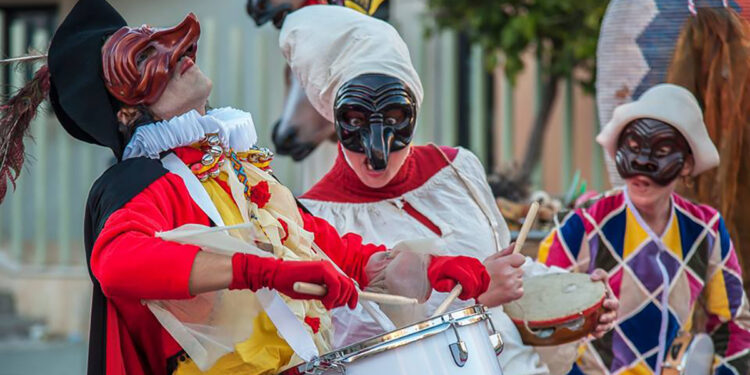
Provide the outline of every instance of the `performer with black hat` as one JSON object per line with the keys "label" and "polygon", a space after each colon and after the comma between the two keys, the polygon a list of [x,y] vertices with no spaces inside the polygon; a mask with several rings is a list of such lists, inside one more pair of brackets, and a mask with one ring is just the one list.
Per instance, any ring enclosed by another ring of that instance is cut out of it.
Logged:
{"label": "performer with black hat", "polygon": [[[104,0],[80,0],[58,29],[50,45],[48,62],[23,89],[0,108],[0,193],[18,177],[23,161],[23,139],[38,104],[48,96],[63,127],[77,139],[111,148],[118,161],[94,183],[86,206],[85,245],[94,288],[90,337],[89,374],[235,373],[266,374],[290,365],[298,351],[296,334],[289,335],[282,319],[267,308],[244,311],[252,334],[219,347],[210,353],[228,353],[219,358],[203,353],[190,324],[223,318],[215,315],[216,304],[238,293],[258,305],[262,294],[283,302],[280,309],[297,322],[299,336],[310,335],[314,350],[324,350],[329,346],[328,308],[357,304],[357,291],[352,278],[363,287],[374,277],[392,277],[385,271],[373,271],[369,261],[372,254],[388,250],[383,246],[364,244],[356,234],[339,235],[328,223],[298,209],[290,193],[267,172],[270,153],[255,146],[256,134],[250,114],[231,108],[207,110],[206,101],[213,85],[194,63],[200,29],[197,18],[191,13],[175,28],[128,27],[122,17]],[[164,234],[186,225],[194,227],[221,226],[256,229],[257,236],[234,243],[260,246],[275,256],[253,255],[239,249],[230,256],[202,251],[202,247],[165,240]],[[412,272],[415,278],[448,289],[456,283],[463,285],[467,298],[474,298],[485,291],[490,280],[482,264],[474,259],[433,257],[421,272]],[[320,297],[295,292],[293,285],[300,281],[327,286],[327,294]],[[184,314],[168,307],[175,304],[194,312],[196,306],[209,308],[204,315]],[[320,248],[344,273],[322,258],[313,249]],[[386,257],[394,263],[401,258]]]}

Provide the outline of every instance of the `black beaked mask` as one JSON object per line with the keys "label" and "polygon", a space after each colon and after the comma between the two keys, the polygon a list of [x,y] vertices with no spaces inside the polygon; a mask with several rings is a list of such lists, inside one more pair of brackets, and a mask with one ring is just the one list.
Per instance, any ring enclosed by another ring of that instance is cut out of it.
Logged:
{"label": "black beaked mask", "polygon": [[377,171],[387,168],[389,152],[404,149],[412,141],[416,120],[416,101],[413,94],[403,81],[394,77],[382,74],[363,74],[345,83],[338,91],[334,106],[335,126],[338,137],[343,147],[351,151],[366,154],[370,167]]}
{"label": "black beaked mask", "polygon": [[690,152],[690,146],[680,132],[670,125],[655,119],[642,118],[630,122],[624,129],[619,137],[617,150],[615,154],[615,160],[618,172],[624,179],[640,175],[647,177],[662,186],[666,186],[678,177]]}

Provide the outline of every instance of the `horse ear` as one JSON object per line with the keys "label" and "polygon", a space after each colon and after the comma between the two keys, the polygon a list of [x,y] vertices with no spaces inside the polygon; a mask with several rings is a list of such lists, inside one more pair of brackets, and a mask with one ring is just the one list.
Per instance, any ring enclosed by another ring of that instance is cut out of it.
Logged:
{"label": "horse ear", "polygon": [[291,74],[293,74],[289,65],[287,64],[285,68],[284,76],[285,82],[285,87],[288,88],[291,84]]}

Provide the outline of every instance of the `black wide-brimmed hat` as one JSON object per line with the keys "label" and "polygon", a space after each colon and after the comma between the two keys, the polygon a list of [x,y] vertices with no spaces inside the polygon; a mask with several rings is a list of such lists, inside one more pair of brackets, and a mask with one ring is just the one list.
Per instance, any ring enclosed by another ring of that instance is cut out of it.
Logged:
{"label": "black wide-brimmed hat", "polygon": [[119,106],[107,91],[103,78],[101,49],[107,37],[126,25],[125,19],[109,4],[103,0],[79,0],[54,35],[48,51],[48,62],[51,78],[50,100],[57,117],[69,134],[80,140],[110,148],[119,161],[125,146],[123,136],[118,130],[116,114]]}

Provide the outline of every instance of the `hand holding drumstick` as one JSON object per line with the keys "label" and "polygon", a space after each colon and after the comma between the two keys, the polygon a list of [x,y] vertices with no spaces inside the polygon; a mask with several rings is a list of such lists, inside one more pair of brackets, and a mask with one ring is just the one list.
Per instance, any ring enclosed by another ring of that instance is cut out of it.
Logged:
{"label": "hand holding drumstick", "polygon": [[518,299],[523,296],[523,279],[524,273],[521,267],[525,262],[525,256],[513,252],[514,246],[514,242],[511,245],[500,252],[488,257],[484,262],[491,279],[490,285],[487,291],[478,298],[478,302],[487,306],[492,307],[504,304]]}
{"label": "hand holding drumstick", "polygon": [[[532,202],[515,244],[511,244],[509,247],[490,257],[485,261],[485,265],[490,273],[492,281],[487,291],[478,298],[479,302],[491,307],[506,303],[519,298],[523,295],[522,282],[523,272],[520,268],[525,261],[525,257],[519,253],[523,246],[526,238],[535,220],[539,207],[538,202]],[[435,311],[432,316],[442,315],[460,292],[461,285],[457,285],[451,293]]]}

